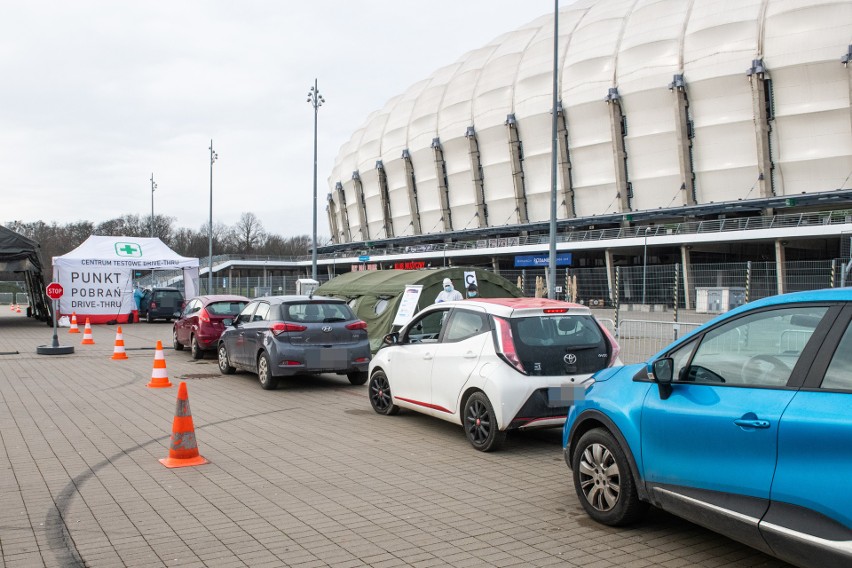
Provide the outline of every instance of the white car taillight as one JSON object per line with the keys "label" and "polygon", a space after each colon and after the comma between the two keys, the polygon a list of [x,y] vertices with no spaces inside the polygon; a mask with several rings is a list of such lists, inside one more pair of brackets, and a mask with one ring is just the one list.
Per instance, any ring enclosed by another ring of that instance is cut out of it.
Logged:
{"label": "white car taillight", "polygon": [[607,367],[611,367],[615,365],[616,361],[618,361],[618,356],[620,353],[620,346],[607,327],[599,323],[600,326],[604,333],[606,340],[610,343],[611,349],[611,353]]}
{"label": "white car taillight", "polygon": [[494,316],[493,319],[495,326],[495,330],[493,334],[496,354],[519,372],[527,374],[517,353],[513,339],[511,327],[508,321],[502,318]]}

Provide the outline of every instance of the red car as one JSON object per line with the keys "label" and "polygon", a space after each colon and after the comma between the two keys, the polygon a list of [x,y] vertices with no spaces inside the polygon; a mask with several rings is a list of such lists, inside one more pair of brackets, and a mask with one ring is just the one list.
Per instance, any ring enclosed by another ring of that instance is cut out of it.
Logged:
{"label": "red car", "polygon": [[192,356],[195,360],[203,358],[205,351],[215,351],[220,336],[225,328],[224,319],[233,320],[250,301],[247,297],[236,295],[207,295],[195,297],[188,301],[173,326],[173,345],[175,350],[183,350],[185,346],[190,346]]}

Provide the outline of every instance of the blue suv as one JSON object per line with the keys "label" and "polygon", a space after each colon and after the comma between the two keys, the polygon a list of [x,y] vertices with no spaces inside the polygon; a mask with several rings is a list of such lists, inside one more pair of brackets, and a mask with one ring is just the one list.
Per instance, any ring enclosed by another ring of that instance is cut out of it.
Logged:
{"label": "blue suv", "polygon": [[602,524],[621,526],[639,521],[650,504],[791,563],[807,567],[852,566],[852,288],[786,294],[755,301],[716,318],[661,351],[647,363],[605,369],[595,374],[583,397],[571,408],[563,434],[564,453],[580,503],[591,517]]}

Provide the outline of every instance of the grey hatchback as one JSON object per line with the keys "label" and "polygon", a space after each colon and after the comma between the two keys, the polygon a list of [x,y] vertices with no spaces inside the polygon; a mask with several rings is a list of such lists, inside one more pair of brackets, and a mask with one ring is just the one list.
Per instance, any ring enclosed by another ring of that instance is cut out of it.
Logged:
{"label": "grey hatchback", "polygon": [[363,385],[367,379],[367,369],[371,356],[366,323],[358,319],[344,300],[317,296],[272,296],[258,298],[250,302],[224,331],[219,340],[217,349],[219,370],[223,374],[232,374],[239,368],[257,374],[262,388],[269,390],[276,389],[280,377],[303,374],[333,373],[346,375],[353,385]]}

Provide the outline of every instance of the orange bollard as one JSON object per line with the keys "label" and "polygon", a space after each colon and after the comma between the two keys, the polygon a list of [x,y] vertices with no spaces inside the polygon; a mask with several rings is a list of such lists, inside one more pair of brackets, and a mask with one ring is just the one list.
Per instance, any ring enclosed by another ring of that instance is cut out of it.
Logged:
{"label": "orange bollard", "polygon": [[68,333],[80,333],[76,316],[76,312],[72,312],[71,323]]}
{"label": "orange bollard", "polygon": [[173,468],[202,465],[210,462],[200,455],[197,446],[193,422],[189,405],[186,382],[180,382],[170,441],[169,456],[158,461],[169,468]]}
{"label": "orange bollard", "polygon": [[121,326],[118,326],[117,329],[115,341],[114,352],[111,359],[116,360],[124,360],[128,359],[125,349],[123,338],[122,330]]}
{"label": "orange bollard", "polygon": [[81,344],[84,345],[90,345],[95,344],[92,335],[92,331],[90,322],[88,317],[86,319],[82,341]]}
{"label": "orange bollard", "polygon": [[146,386],[150,388],[166,388],[174,386],[170,382],[167,375],[165,358],[163,351],[162,342],[158,339],[156,346],[152,375],[151,381]]}

